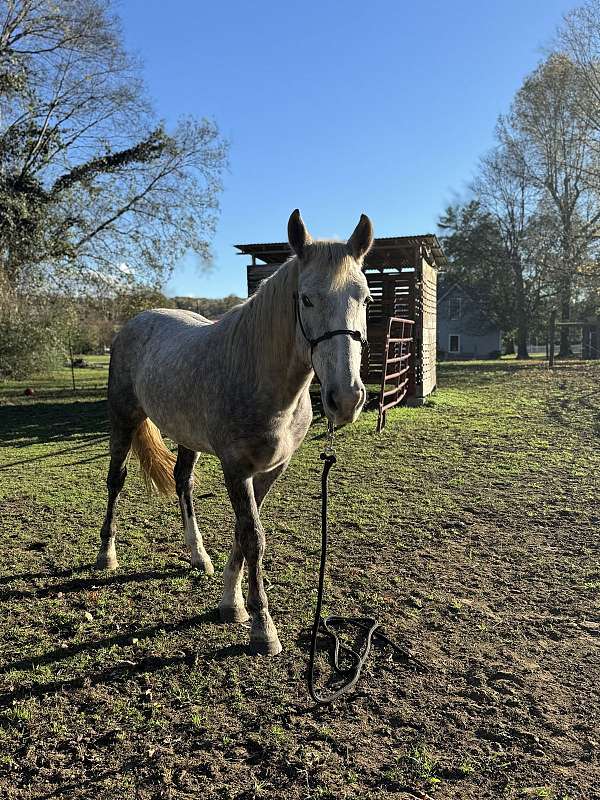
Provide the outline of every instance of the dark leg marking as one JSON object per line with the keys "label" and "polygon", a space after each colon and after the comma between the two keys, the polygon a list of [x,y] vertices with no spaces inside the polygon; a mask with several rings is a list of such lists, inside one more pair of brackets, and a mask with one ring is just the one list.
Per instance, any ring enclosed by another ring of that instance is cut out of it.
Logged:
{"label": "dark leg marking", "polygon": [[194,509],[192,495],[194,484],[194,477],[193,470],[199,454],[180,445],[179,444],[177,459],[174,469],[174,476],[184,530],[186,543],[191,551],[191,565],[201,569],[209,575],[214,574],[214,568],[210,559],[204,548],[201,535],[197,525]]}
{"label": "dark leg marking", "polygon": [[123,487],[127,474],[126,462],[129,454],[134,428],[130,426],[119,426],[113,422],[110,443],[110,450],[111,456],[107,479],[108,497],[106,516],[100,533],[101,543],[96,562],[96,568],[113,570],[117,568],[118,564],[116,556],[116,527],[114,519],[118,497]]}
{"label": "dark leg marking", "polygon": [[[243,550],[236,534],[234,540],[228,562],[225,568],[223,577],[224,587],[223,597],[219,605],[219,610],[221,621],[226,622],[244,622],[248,620],[248,614],[244,605],[244,600],[242,590],[242,573],[245,560]],[[252,480],[256,505],[259,512],[265,498],[276,479],[281,475],[287,466],[287,462],[271,472],[256,474]]]}

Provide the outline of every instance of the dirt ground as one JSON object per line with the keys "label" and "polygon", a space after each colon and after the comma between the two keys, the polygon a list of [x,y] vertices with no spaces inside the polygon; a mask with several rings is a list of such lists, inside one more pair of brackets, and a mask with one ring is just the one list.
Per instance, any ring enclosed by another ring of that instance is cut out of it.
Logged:
{"label": "dirt ground", "polygon": [[309,631],[318,571],[319,477],[323,424],[318,419],[285,477],[276,485],[264,509],[270,605],[285,651],[274,659],[251,657],[246,651],[247,629],[219,624],[215,611],[234,521],[214,458],[201,457],[196,498],[198,517],[217,571],[212,579],[189,569],[175,502],[145,498],[133,464],[120,509],[119,571],[111,576],[91,570],[103,513],[107,442],[102,371],[84,373],[76,394],[66,388],[65,375],[38,381],[33,398],[22,397],[22,384],[0,385],[0,597],[2,601],[0,660],[0,796],[9,800],[252,798],[350,798],[464,800],[539,798],[593,800],[600,797],[600,545],[600,365],[570,362],[549,373],[543,365],[500,361],[441,365],[439,391],[426,407],[391,411],[385,431],[377,436],[373,412],[340,433],[337,464],[331,478],[331,554],[326,585],[327,613],[376,615],[388,633],[428,667],[424,672],[376,645],[356,691],[328,708],[316,708],[307,696],[305,677]]}

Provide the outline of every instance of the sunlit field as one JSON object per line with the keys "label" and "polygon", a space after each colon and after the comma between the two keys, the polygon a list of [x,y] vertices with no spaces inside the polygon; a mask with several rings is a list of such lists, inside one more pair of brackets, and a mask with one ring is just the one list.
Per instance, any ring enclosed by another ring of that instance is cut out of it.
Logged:
{"label": "sunlit field", "polygon": [[108,443],[105,402],[106,358],[87,359],[90,367],[75,370],[75,392],[70,371],[0,385],[0,592],[3,603],[0,672],[0,795],[10,800],[53,798],[306,798],[543,798],[585,800],[598,796],[597,742],[600,674],[598,605],[600,366],[572,361],[550,372],[540,360],[524,364],[513,360],[441,364],[438,390],[425,407],[391,410],[384,433],[375,434],[376,414],[369,412],[339,434],[338,463],[331,476],[331,550],[326,587],[327,613],[372,614],[384,623],[386,632],[428,666],[425,673],[376,645],[356,692],[329,708],[315,708],[306,694],[305,670],[318,567],[320,450],[325,423],[318,418],[284,478],[275,487],[264,509],[270,606],[285,651],[271,660],[246,654],[247,629],[219,624],[215,611],[234,523],[216,459],[200,457],[195,504],[207,548],[216,566],[211,579],[189,568],[176,502],[146,497],[133,459],[118,515],[120,568],[114,575],[92,571],[104,509]]}

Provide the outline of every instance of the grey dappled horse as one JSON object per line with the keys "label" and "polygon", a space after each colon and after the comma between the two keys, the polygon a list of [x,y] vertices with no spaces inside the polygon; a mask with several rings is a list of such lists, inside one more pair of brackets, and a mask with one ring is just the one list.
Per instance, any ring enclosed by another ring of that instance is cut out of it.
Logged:
{"label": "grey dappled horse", "polygon": [[[138,455],[146,480],[163,493],[177,492],[192,565],[211,575],[215,572],[198,528],[192,502],[193,470],[200,451],[215,454],[221,461],[225,482],[236,517],[234,541],[224,573],[224,593],[218,609],[223,622],[243,622],[249,619],[241,587],[244,560],[248,567],[247,608],[251,615],[250,646],[253,653],[275,655],[282,649],[270,614],[261,571],[266,541],[259,516],[260,508],[275,479],[283,473],[305,436],[313,419],[309,391],[315,370],[321,382],[321,396],[326,415],[336,426],[355,421],[367,397],[360,375],[361,337],[366,337],[366,306],[370,299],[367,283],[361,269],[363,258],[373,243],[371,220],[363,214],[348,243],[312,240],[297,209],[289,218],[288,237],[294,255],[250,297],[213,324],[198,314],[181,310],[149,310],[128,321],[116,338],[111,352],[108,398],[111,433],[107,510],[96,567],[116,569],[114,509],[127,474],[126,464],[131,448]],[[177,458],[164,446],[160,431],[178,444]]]}

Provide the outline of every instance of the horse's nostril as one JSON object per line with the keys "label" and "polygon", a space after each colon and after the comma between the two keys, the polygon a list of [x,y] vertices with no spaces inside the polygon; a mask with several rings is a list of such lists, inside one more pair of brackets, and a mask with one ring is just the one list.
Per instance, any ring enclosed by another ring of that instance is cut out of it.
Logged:
{"label": "horse's nostril", "polygon": [[337,409],[337,404],[335,400],[334,390],[329,390],[327,393],[327,402],[329,406],[332,411],[336,411]]}

